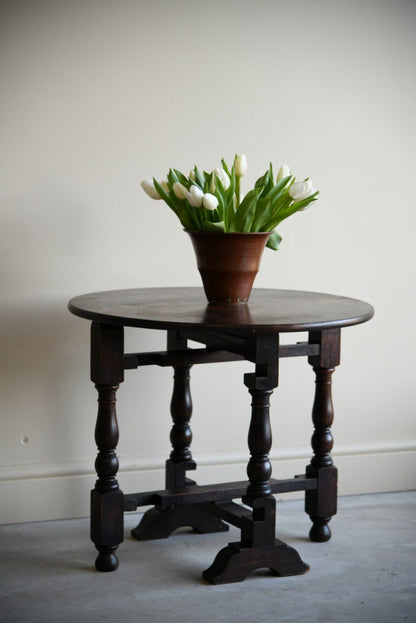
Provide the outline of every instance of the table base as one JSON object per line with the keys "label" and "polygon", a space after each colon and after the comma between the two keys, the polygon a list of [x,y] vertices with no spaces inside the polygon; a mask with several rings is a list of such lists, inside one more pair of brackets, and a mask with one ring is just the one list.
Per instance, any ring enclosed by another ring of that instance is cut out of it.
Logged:
{"label": "table base", "polygon": [[[283,542],[275,538],[275,512],[276,502],[273,495],[253,500],[247,499],[246,493],[248,481],[200,486],[196,485],[194,481],[187,479],[187,485],[174,489],[124,495],[124,510],[135,510],[138,506],[153,503],[159,504],[146,512],[136,528],[131,531],[131,536],[140,541],[168,538],[178,528],[189,527],[199,534],[229,531],[229,523],[241,529],[241,542],[230,543],[218,553],[211,567],[203,572],[203,578],[212,584],[219,584],[243,581],[252,572],[258,569],[267,568],[274,574],[280,576],[298,575],[307,572],[310,567],[302,561],[297,551]],[[270,479],[270,486],[273,493],[284,493],[289,491],[304,490],[308,493],[318,492],[319,482],[325,485],[326,492],[321,490],[320,498],[325,500],[336,482],[336,469],[332,468],[318,478],[302,476],[284,480]],[[237,504],[231,500],[240,496],[248,505]],[[172,464],[168,460],[167,468]]]}
{"label": "table base", "polygon": [[[122,328],[92,323],[92,378],[98,391],[98,410],[95,437],[99,452],[95,463],[98,477],[91,499],[91,538],[99,552],[95,566],[99,571],[111,571],[119,567],[115,550],[123,540],[123,513],[144,506],[151,506],[131,535],[138,540],[166,538],[180,527],[189,526],[199,533],[224,532],[230,523],[241,530],[241,540],[237,543],[230,543],[218,553],[211,567],[204,572],[203,578],[214,584],[242,581],[251,571],[268,567],[274,574],[283,576],[303,574],[309,568],[294,549],[275,538],[276,501],[273,494],[305,490],[305,508],[313,523],[309,538],[315,541],[327,541],[331,535],[328,523],[336,511],[336,487],[337,471],[331,459],[333,410],[331,395],[331,376],[339,360],[340,330],[310,332],[308,343],[280,347],[278,334],[262,333],[237,335],[188,332],[168,332],[168,348],[165,352],[124,354]],[[247,466],[248,481],[200,486],[186,476],[187,472],[197,468],[190,451],[192,437],[190,423],[192,408],[190,389],[190,367],[195,364],[238,360],[242,358],[255,363],[255,372],[244,374],[244,382],[251,396],[251,416],[248,434],[249,459]],[[166,464],[165,490],[124,495],[119,488],[117,479],[118,463],[116,452],[118,429],[116,413],[116,394],[125,370],[153,364],[174,367],[174,384],[171,403],[172,428],[170,434],[172,450]],[[312,438],[313,456],[305,474],[288,480],[271,479],[272,468],[269,456],[272,440],[270,418],[270,397],[278,383],[278,364],[281,357],[306,355],[315,372],[316,386],[312,417],[315,429]],[[187,340],[199,341],[205,344],[205,349],[189,349]],[[241,498],[243,506],[233,502]]]}
{"label": "table base", "polygon": [[309,570],[309,566],[302,561],[297,551],[276,538],[274,544],[253,548],[243,547],[241,543],[230,543],[218,553],[211,567],[203,572],[203,578],[214,585],[228,583],[241,582],[252,572],[262,568],[267,568],[275,575],[282,577],[303,574]]}

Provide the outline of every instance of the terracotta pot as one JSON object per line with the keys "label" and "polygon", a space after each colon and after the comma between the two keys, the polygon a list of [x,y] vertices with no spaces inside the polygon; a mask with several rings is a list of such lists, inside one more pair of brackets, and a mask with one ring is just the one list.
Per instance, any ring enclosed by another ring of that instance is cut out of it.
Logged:
{"label": "terracotta pot", "polygon": [[259,268],[262,255],[270,233],[266,232],[254,233],[232,233],[198,232],[188,231],[196,254],[198,268],[201,275],[206,296],[210,304],[240,304],[248,302],[254,280]]}

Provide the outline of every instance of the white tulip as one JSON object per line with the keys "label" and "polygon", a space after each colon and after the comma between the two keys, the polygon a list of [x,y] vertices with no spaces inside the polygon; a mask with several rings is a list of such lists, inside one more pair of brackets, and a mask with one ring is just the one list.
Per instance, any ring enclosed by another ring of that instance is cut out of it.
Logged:
{"label": "white tulip", "polygon": [[195,173],[194,169],[191,169],[189,173],[189,176],[188,176],[191,180],[195,181],[196,179]]}
{"label": "white tulip", "polygon": [[289,193],[290,197],[296,201],[300,201],[307,198],[316,192],[316,189],[314,188],[312,180],[306,180],[302,182],[296,182],[291,185],[289,189]]}
{"label": "white tulip", "polygon": [[226,172],[223,168],[217,167],[214,171],[215,176],[220,180],[225,190],[229,188],[230,184],[230,180]]}
{"label": "white tulip", "polygon": [[213,211],[218,207],[218,200],[216,196],[210,193],[205,193],[203,196],[203,206],[207,209]]}
{"label": "white tulip", "polygon": [[198,187],[196,185],[192,185],[190,188],[187,199],[188,199],[189,203],[194,207],[201,207],[203,199],[204,194],[202,190]]}
{"label": "white tulip", "polygon": [[178,199],[188,199],[188,191],[184,185],[179,182],[175,182],[173,185],[173,191],[175,195]]}
{"label": "white tulip", "polygon": [[236,157],[234,165],[235,173],[236,177],[240,178],[240,177],[244,176],[247,171],[247,159],[245,155],[243,154],[238,154]]}
{"label": "white tulip", "polygon": [[157,200],[161,199],[161,198],[154,185],[153,180],[149,178],[144,178],[146,179],[142,180],[141,185],[144,191],[153,199]]}
{"label": "white tulip", "polygon": [[282,166],[281,166],[278,172],[276,182],[278,182],[282,179],[290,175],[289,165],[284,165]]}
{"label": "white tulip", "polygon": [[161,185],[167,194],[171,193],[170,192],[170,189],[168,185],[167,180],[166,182],[165,180],[161,182]]}

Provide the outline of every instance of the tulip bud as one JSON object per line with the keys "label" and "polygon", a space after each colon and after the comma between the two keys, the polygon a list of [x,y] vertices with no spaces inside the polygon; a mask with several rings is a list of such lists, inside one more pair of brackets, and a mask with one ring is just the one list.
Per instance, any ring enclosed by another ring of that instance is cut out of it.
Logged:
{"label": "tulip bud", "polygon": [[220,180],[225,190],[229,188],[230,184],[230,180],[226,172],[223,168],[217,167],[214,171],[215,176]]}
{"label": "tulip bud", "polygon": [[217,208],[219,202],[216,196],[210,193],[205,193],[203,196],[203,206],[207,209],[213,211]]}
{"label": "tulip bud", "polygon": [[316,192],[316,189],[314,188],[312,180],[306,180],[302,182],[296,182],[291,185],[288,192],[290,196],[295,202],[300,201],[307,198]]}
{"label": "tulip bud", "polygon": [[161,199],[161,198],[155,187],[153,181],[149,178],[145,178],[147,179],[142,180],[141,185],[144,191],[153,199],[157,200]]}
{"label": "tulip bud", "polygon": [[175,195],[178,199],[188,199],[188,191],[184,185],[179,182],[175,182],[173,185],[173,191]]}
{"label": "tulip bud", "polygon": [[168,185],[167,181],[163,180],[161,183],[161,185],[168,195],[170,193],[170,189]]}
{"label": "tulip bud", "polygon": [[196,185],[192,185],[190,188],[187,199],[188,199],[189,203],[194,207],[201,207],[203,199],[204,194],[202,190],[198,187]]}
{"label": "tulip bud", "polygon": [[196,179],[195,173],[194,169],[191,169],[189,173],[189,178],[193,181],[197,180]]}
{"label": "tulip bud", "polygon": [[238,154],[235,159],[234,168],[236,177],[240,178],[240,177],[244,176],[247,171],[247,159],[245,155],[243,154]]}
{"label": "tulip bud", "polygon": [[282,179],[290,175],[289,165],[284,165],[282,166],[281,166],[278,172],[276,182],[278,182]]}

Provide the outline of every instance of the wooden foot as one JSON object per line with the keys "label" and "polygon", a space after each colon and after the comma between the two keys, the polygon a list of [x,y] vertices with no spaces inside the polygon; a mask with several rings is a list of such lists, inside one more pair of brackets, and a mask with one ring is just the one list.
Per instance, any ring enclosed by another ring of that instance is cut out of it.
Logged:
{"label": "wooden foot", "polygon": [[330,540],[331,536],[331,531],[328,525],[330,518],[313,518],[312,516],[313,524],[309,533],[309,537],[311,541],[316,542],[326,542]]}
{"label": "wooden foot", "polygon": [[317,478],[317,489],[313,490],[307,490],[305,493],[305,510],[309,515],[312,522],[312,526],[309,533],[310,540],[316,542],[325,542],[331,539],[331,531],[328,524],[331,519],[337,512],[337,470],[333,465],[317,469],[313,466],[308,466],[306,470],[307,475]]}
{"label": "wooden foot", "polygon": [[229,530],[229,526],[217,517],[204,511],[196,506],[180,506],[165,509],[161,509],[156,507],[146,512],[137,527],[132,530],[131,534],[135,539],[143,541],[148,540],[167,538],[177,529],[183,527],[191,527],[196,533],[209,533],[224,532]]}
{"label": "wooden foot", "polygon": [[219,552],[210,568],[203,572],[203,578],[212,584],[223,584],[243,581],[253,571],[263,568],[269,568],[271,572],[279,576],[287,576],[303,574],[309,570],[309,566],[303,562],[295,549],[276,539],[275,544],[252,548],[243,548],[240,543],[231,543]]}
{"label": "wooden foot", "polygon": [[117,569],[119,565],[119,561],[115,553],[116,547],[113,548],[109,547],[96,546],[99,553],[96,559],[95,563],[95,567],[98,571],[103,572],[109,572],[113,571]]}
{"label": "wooden foot", "polygon": [[123,542],[124,536],[123,511],[123,493],[119,489],[105,493],[95,490],[91,491],[91,539],[99,553],[94,565],[98,571],[108,572],[116,570],[119,566],[119,562],[115,553],[119,544]]}

